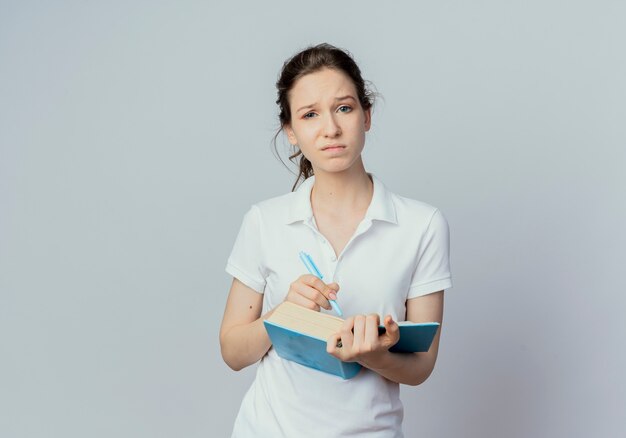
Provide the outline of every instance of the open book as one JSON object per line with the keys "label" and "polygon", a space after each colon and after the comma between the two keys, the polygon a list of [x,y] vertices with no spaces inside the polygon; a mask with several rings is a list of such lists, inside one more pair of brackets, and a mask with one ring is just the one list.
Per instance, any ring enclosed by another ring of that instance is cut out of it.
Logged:
{"label": "open book", "polygon": [[[278,355],[283,358],[328,373],[347,379],[354,377],[361,370],[361,365],[355,362],[344,362],[326,352],[327,340],[334,334],[339,332],[344,320],[334,316],[310,310],[290,302],[283,302],[277,307],[269,318],[263,321],[267,332]],[[393,352],[423,352],[428,351],[439,326],[437,322],[418,323],[406,322],[400,322],[400,340],[389,350]],[[384,333],[384,326],[380,326],[379,333]]]}

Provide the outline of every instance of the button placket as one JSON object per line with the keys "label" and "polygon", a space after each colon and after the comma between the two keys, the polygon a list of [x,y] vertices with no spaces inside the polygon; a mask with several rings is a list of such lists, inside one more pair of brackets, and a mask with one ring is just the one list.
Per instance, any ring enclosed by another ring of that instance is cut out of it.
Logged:
{"label": "button placket", "polygon": [[328,278],[333,278],[335,272],[338,259],[332,247],[326,238],[320,233],[315,224],[314,220],[307,221],[306,224],[315,234],[319,243],[320,247],[320,251],[324,256],[324,264],[330,268],[328,274]]}
{"label": "button placket", "polygon": [[322,254],[324,254],[324,262],[328,268],[328,279],[333,279],[338,259],[330,243],[319,231],[320,230],[315,230],[316,234],[318,234]]}
{"label": "button placket", "polygon": [[324,254],[325,252],[326,257],[329,261],[330,266],[333,272],[334,272],[336,263],[337,261],[337,257],[334,250],[328,241],[328,240],[323,237],[322,236],[321,241],[323,248]]}

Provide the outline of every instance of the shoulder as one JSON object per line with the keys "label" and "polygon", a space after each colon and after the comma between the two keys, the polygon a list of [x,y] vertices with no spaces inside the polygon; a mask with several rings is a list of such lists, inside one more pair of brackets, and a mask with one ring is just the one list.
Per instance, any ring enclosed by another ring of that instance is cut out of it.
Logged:
{"label": "shoulder", "polygon": [[427,228],[433,223],[437,226],[441,226],[441,221],[446,222],[445,218],[440,209],[428,203],[418,200],[398,195],[394,193],[389,193],[394,204],[399,225],[407,225],[411,226],[420,225]]}
{"label": "shoulder", "polygon": [[418,200],[399,195],[392,193],[391,196],[396,207],[398,212],[415,215],[432,216],[438,209],[438,208],[428,203]]}
{"label": "shoulder", "polygon": [[396,212],[398,224],[402,235],[407,236],[411,236],[416,239],[418,251],[420,258],[425,254],[439,254],[435,257],[444,257],[449,252],[450,230],[447,220],[439,208],[425,202],[397,195],[393,195],[394,204],[396,205]]}
{"label": "shoulder", "polygon": [[275,218],[284,217],[286,212],[292,204],[295,197],[294,191],[289,193],[283,194],[278,196],[263,200],[253,204],[251,207],[252,210],[257,210],[260,215],[264,217]]}
{"label": "shoulder", "polygon": [[260,201],[259,201],[251,205],[245,215],[245,219],[253,221],[260,225],[264,224],[266,225],[271,224],[284,223],[290,210],[295,198],[295,193],[291,192],[281,195]]}

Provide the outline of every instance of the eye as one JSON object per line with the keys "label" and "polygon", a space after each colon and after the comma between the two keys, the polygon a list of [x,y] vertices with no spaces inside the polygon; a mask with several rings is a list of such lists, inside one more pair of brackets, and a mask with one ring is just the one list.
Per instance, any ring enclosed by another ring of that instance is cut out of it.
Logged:
{"label": "eye", "polygon": [[345,113],[348,113],[352,111],[352,108],[350,106],[346,105],[343,105],[338,108],[338,111]]}
{"label": "eye", "polygon": [[305,119],[309,119],[314,117],[315,115],[315,113],[313,112],[309,112],[303,115],[304,120]]}

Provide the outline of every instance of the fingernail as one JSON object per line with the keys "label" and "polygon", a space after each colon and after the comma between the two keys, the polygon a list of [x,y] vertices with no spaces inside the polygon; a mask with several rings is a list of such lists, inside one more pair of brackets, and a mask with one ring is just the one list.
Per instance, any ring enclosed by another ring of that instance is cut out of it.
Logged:
{"label": "fingernail", "polygon": [[329,295],[330,299],[332,300],[336,300],[337,297],[335,293],[334,292],[330,292]]}

